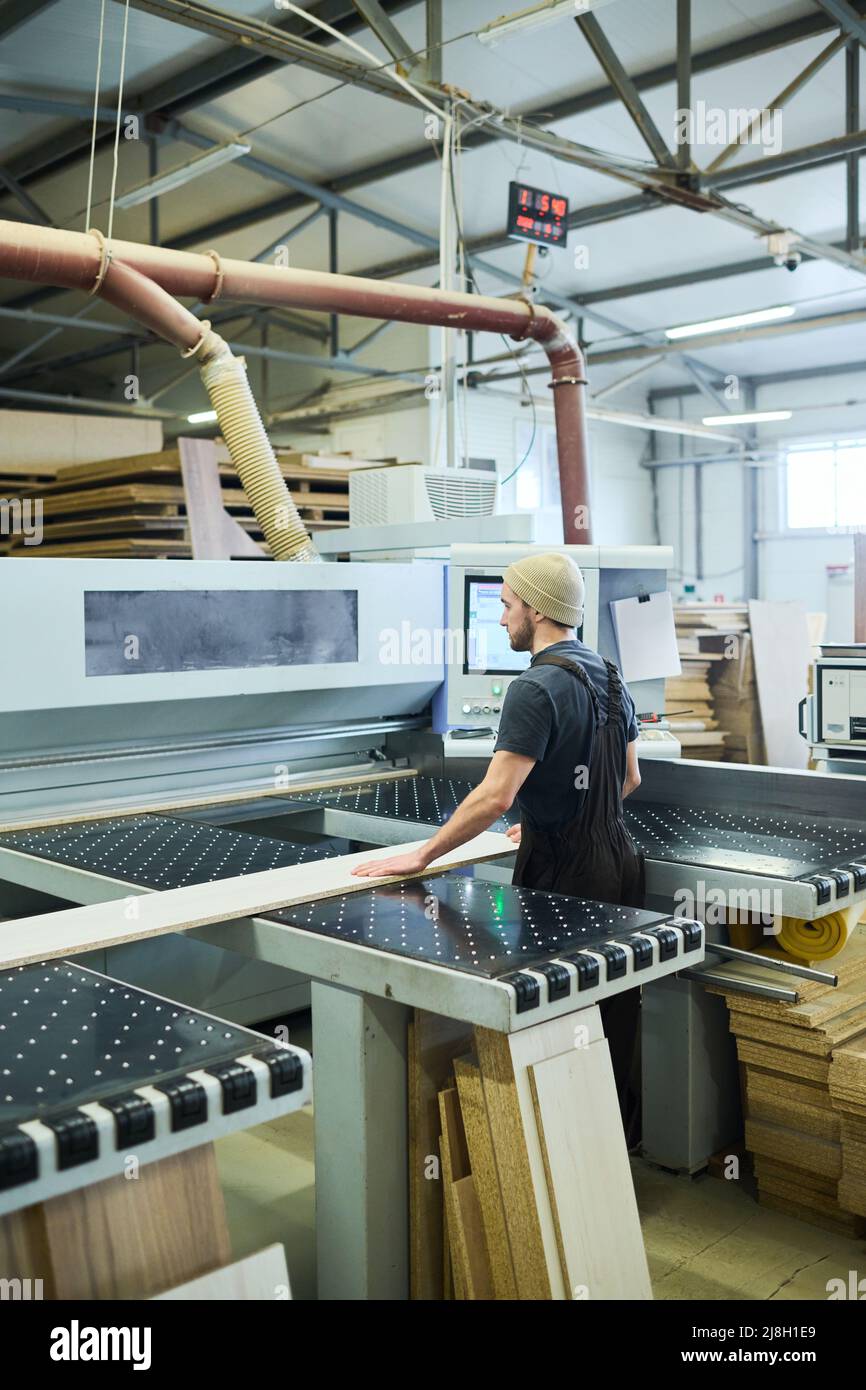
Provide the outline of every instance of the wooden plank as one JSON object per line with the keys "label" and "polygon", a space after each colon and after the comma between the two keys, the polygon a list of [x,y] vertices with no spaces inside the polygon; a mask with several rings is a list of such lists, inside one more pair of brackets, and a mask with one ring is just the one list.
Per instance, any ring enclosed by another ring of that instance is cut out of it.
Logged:
{"label": "wooden plank", "polygon": [[194,559],[215,560],[238,558],[261,557],[263,552],[226,510],[223,503],[217,462],[213,442],[183,436],[178,441],[192,555]]}
{"label": "wooden plank", "polygon": [[[248,917],[345,893],[369,890],[373,881],[352,876],[352,867],[369,860],[386,859],[413,851],[417,842],[380,847],[334,858],[143,895],[8,921],[0,925],[0,969],[71,955],[235,919]],[[487,831],[436,860],[431,872],[435,873],[500,856],[514,847],[504,834]],[[416,874],[376,878],[376,887],[430,874],[430,867]]]}
{"label": "wooden plank", "polygon": [[517,1288],[499,1179],[480,1069],[475,1058],[459,1057],[454,1060],[454,1069],[472,1173],[490,1260],[493,1294],[496,1299],[513,1300],[517,1298]]}
{"label": "wooden plank", "polygon": [[442,1196],[446,1217],[446,1230],[449,1246],[451,1267],[455,1290],[455,1299],[462,1301],[468,1297],[470,1275],[467,1266],[468,1257],[458,1232],[459,1215],[454,1190],[455,1178],[466,1175],[460,1172],[460,1155],[454,1120],[454,1111],[457,1107],[449,1104],[449,1094],[453,1095],[456,1103],[456,1091],[443,1090],[438,1097],[441,1130],[440,1149],[442,1180]]}
{"label": "wooden plank", "polygon": [[530,1066],[529,1072],[548,1185],[571,1296],[575,1298],[633,1300],[653,1298],[607,1039],[601,1040]]}
{"label": "wooden plank", "polygon": [[453,1203],[456,1220],[456,1238],[461,1250],[461,1258],[465,1272],[466,1297],[473,1300],[489,1301],[494,1299],[493,1283],[480,1206],[473,1176],[470,1174],[453,1182]]}
{"label": "wooden plank", "polygon": [[0,472],[9,473],[41,471],[42,467],[65,467],[85,460],[104,459],[128,454],[143,455],[151,451],[157,456],[162,446],[162,421],[119,416],[5,409],[0,411]]}
{"label": "wooden plank", "polygon": [[471,1042],[471,1029],[464,1023],[416,1009],[410,1023],[408,1056],[410,1248],[410,1295],[415,1300],[439,1300],[447,1277],[445,1273],[447,1243],[443,1239],[443,1177],[437,1181],[431,1158],[437,1154],[441,1126],[438,1095],[451,1082],[453,1059],[465,1051]]}
{"label": "wooden plank", "polygon": [[547,1300],[551,1298],[551,1283],[542,1236],[521,1111],[507,1036],[484,1028],[475,1028],[475,1038],[506,1221],[517,1289],[517,1297],[522,1300]]}
{"label": "wooden plank", "polygon": [[285,1301],[291,1297],[290,1286],[284,1247],[277,1243],[222,1268],[153,1296],[154,1300],[177,1301]]}
{"label": "wooden plank", "polygon": [[34,818],[22,818],[0,824],[0,831],[70,824],[93,820],[112,819],[127,812],[131,814],[188,809],[213,805],[240,804],[272,796],[290,797],[308,791],[325,789],[331,786],[355,786],[393,780],[418,775],[416,769],[408,767],[373,773],[346,775],[342,773],[294,782],[289,786],[275,786],[272,781],[263,786],[248,788],[241,787],[226,791],[182,797],[175,795],[159,799],[135,799],[119,800],[109,809],[86,809],[64,816],[52,814]]}
{"label": "wooden plank", "polygon": [[223,1201],[212,1143],[141,1167],[137,1180],[118,1176],[40,1204],[39,1210],[49,1257],[53,1296],[61,1300],[146,1298],[224,1265],[232,1259]]}

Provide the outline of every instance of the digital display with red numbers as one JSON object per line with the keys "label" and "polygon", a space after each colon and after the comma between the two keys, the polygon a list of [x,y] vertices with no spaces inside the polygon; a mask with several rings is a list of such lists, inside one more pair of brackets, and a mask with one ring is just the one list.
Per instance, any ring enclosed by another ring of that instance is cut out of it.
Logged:
{"label": "digital display with red numbers", "polygon": [[565,245],[567,240],[567,226],[568,200],[561,195],[545,191],[512,181],[509,186],[508,234],[510,238],[550,245]]}

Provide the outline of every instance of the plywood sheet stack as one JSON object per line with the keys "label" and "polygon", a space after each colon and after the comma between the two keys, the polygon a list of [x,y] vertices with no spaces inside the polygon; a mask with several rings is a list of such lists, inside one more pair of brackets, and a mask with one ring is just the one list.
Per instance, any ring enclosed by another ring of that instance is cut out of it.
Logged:
{"label": "plywood sheet stack", "polygon": [[[22,535],[9,537],[8,554],[17,557],[49,556],[190,557],[190,551],[179,451],[171,448],[154,454],[63,467],[52,479],[26,489],[17,478],[15,496],[41,499],[43,539],[40,545],[25,546]],[[312,532],[348,525],[348,459],[276,451],[281,468],[300,514]],[[268,554],[258,524],[232,464],[221,460],[219,467],[224,507]]]}
{"label": "plywood sheet stack", "polygon": [[[796,1003],[774,1001],[713,986],[710,992],[725,995],[740,1061],[745,1071],[745,1142],[753,1160],[760,1204],[849,1236],[866,1235],[866,1202],[860,1210],[848,1200],[856,1183],[842,1183],[845,1167],[845,1115],[839,1110],[839,1098],[855,1093],[864,1097],[860,1122],[866,1128],[866,1090],[859,1091],[851,1058],[866,1057],[866,1014],[866,927],[859,925],[844,952],[832,962],[840,981],[837,988],[799,979],[795,981],[799,997]],[[859,1175],[858,1166],[866,1150],[852,1149],[848,1172]],[[841,1052],[846,1059],[835,1072],[838,1099],[830,1082],[836,1058]],[[752,966],[730,967],[747,978]],[[866,1193],[866,1169],[864,1165],[862,1193]]]}
{"label": "plywood sheet stack", "polygon": [[669,678],[666,684],[666,709],[674,713],[670,724],[682,743],[684,757],[752,763],[765,763],[760,713],[748,621],[748,609],[746,604],[706,604],[688,603],[675,606],[677,641],[683,669],[680,677]]}
{"label": "plywood sheet stack", "polygon": [[607,1044],[595,1009],[578,1040],[575,1019],[565,1017],[509,1035],[416,1013],[410,1040],[410,1179],[412,1296],[417,1299],[499,1300],[642,1299],[652,1296]]}
{"label": "plywood sheet stack", "polygon": [[866,1218],[866,1035],[862,1035],[834,1049],[829,1071],[829,1087],[833,1108],[839,1119],[842,1150],[842,1172],[839,1182],[839,1199],[847,1209]]}

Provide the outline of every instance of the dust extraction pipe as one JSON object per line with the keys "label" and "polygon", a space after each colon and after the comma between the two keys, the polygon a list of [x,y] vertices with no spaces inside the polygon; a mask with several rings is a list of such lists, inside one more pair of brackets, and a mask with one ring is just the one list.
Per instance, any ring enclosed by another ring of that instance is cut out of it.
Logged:
{"label": "dust extraction pipe", "polygon": [[[520,299],[501,299],[221,258],[215,251],[200,254],[112,240],[109,259],[100,233],[80,233],[0,221],[0,276],[96,292],[108,298],[105,285],[119,269],[108,289],[127,298],[110,300],[148,328],[180,346],[174,334],[198,329],[197,347],[183,346],[181,351],[209,353],[205,337],[215,340],[232,357],[220,338],[170,297],[190,296],[210,305],[219,299],[505,334],[515,340],[534,339],[545,349],[552,368],[564,536],[566,544],[587,544],[591,539],[584,390],[586,385],[582,355],[561,320],[548,309]],[[213,384],[220,374],[205,367],[203,375],[236,467],[241,471],[241,453],[231,447],[229,415],[243,417],[251,406],[272,460],[273,456],[252,397],[242,405],[238,386],[224,394]],[[282,508],[288,503],[302,528],[274,459],[273,470],[280,483]],[[272,515],[268,529],[255,511],[276,557],[271,534],[277,529]],[[274,496],[268,486],[261,505],[272,505]],[[131,280],[122,276],[125,271],[136,273],[135,291]],[[149,282],[155,294],[147,293],[141,281]]]}

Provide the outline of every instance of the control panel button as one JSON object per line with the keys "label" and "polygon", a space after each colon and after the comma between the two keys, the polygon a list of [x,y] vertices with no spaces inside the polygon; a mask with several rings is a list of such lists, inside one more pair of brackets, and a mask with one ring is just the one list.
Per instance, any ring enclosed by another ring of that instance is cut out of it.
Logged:
{"label": "control panel button", "polygon": [[471,711],[471,706],[467,703],[462,704],[462,712],[465,714],[469,714]]}
{"label": "control panel button", "polygon": [[472,708],[472,712],[477,714],[481,712],[481,707],[475,704]]}
{"label": "control panel button", "polygon": [[491,712],[491,707],[488,705],[484,705],[482,711],[483,713],[488,714]]}

